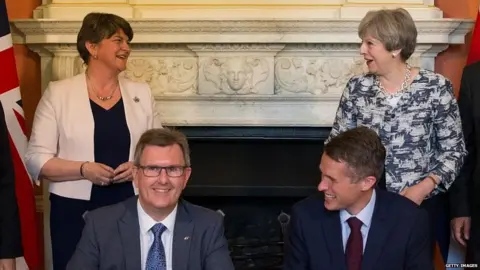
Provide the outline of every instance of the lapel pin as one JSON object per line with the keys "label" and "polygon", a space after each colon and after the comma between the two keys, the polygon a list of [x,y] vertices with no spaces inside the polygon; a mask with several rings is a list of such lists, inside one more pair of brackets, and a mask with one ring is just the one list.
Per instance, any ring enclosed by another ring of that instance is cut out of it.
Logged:
{"label": "lapel pin", "polygon": [[141,100],[139,98],[135,96],[133,100],[135,100],[133,101],[137,103]]}
{"label": "lapel pin", "polygon": [[188,236],[184,237],[184,240],[189,240],[190,238],[191,237]]}

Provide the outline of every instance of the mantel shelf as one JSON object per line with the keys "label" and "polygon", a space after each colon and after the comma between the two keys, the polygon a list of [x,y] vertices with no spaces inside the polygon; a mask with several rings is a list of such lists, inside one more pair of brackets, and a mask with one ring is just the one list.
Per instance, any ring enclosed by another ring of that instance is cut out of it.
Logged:
{"label": "mantel shelf", "polygon": [[[360,41],[357,34],[357,29],[360,19],[245,19],[238,20],[234,19],[203,20],[184,19],[129,19],[136,36],[132,42],[141,44],[150,43],[230,43],[283,43],[356,43]],[[33,19],[25,19],[23,20],[12,20],[11,25],[16,43],[31,44],[74,44],[81,24],[81,20]],[[416,20],[418,31],[418,44],[459,44],[464,43],[465,34],[470,30],[473,24],[473,20],[453,19],[429,19],[425,20]]]}

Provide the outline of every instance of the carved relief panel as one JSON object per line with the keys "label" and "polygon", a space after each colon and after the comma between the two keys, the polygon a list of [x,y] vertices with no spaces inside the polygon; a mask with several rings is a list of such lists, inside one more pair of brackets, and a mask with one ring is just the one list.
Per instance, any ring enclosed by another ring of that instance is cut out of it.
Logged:
{"label": "carved relief panel", "polygon": [[[127,63],[127,69],[119,75],[134,81],[148,83],[154,96],[177,95],[193,95],[197,94],[198,84],[198,69],[196,57],[161,57],[157,56],[149,57],[133,57],[131,56]],[[75,57],[74,74],[75,75],[85,71],[86,67],[80,57]]]}
{"label": "carved relief panel", "polygon": [[[200,56],[158,56],[146,57],[140,56],[130,57],[126,70],[121,75],[135,81],[148,83],[152,90],[152,94],[157,97],[168,96],[225,95],[310,95],[318,96],[327,95],[339,96],[350,78],[368,71],[362,56],[344,56],[340,55],[332,57],[319,50],[317,46],[288,48],[279,55],[275,57],[276,51],[258,52],[259,47],[243,46],[241,51],[234,51],[230,45],[231,52],[213,52],[195,51]],[[68,57],[68,62],[73,64],[73,75],[86,71],[86,67],[78,56],[72,57],[55,56],[54,63],[64,63]],[[413,66],[421,66],[419,55],[414,55],[408,62]],[[67,76],[57,68],[54,73],[54,78],[59,80]],[[305,49],[309,50],[310,54],[305,54]]]}
{"label": "carved relief panel", "polygon": [[[282,95],[308,94],[312,95],[335,94],[341,94],[350,78],[354,76],[366,73],[368,70],[364,60],[360,57],[336,57],[332,58],[320,57],[279,57],[275,59],[275,94]],[[408,62],[412,67],[422,67],[418,55],[409,59]]]}
{"label": "carved relief panel", "polygon": [[274,95],[274,56],[285,46],[278,44],[191,44],[187,46],[198,56],[199,74],[198,82],[200,95]]}
{"label": "carved relief panel", "polygon": [[197,79],[198,69],[196,59],[192,57],[180,57],[176,58],[172,57],[153,57],[151,58],[131,58],[127,65],[127,69],[124,73],[125,77],[134,81],[147,82],[150,86],[154,96],[175,95],[192,95],[197,93]]}
{"label": "carved relief panel", "polygon": [[200,57],[200,83],[199,94],[225,94],[232,95],[236,94],[240,95],[249,94],[273,94],[272,88],[273,82],[273,72],[270,63],[274,64],[272,58],[270,62],[266,57],[254,57],[241,56],[237,57]]}
{"label": "carved relief panel", "polygon": [[310,57],[278,57],[275,62],[275,94],[299,94],[303,93],[315,95],[320,95],[328,93],[341,93],[349,79],[353,76],[361,74],[365,72],[363,59],[357,59],[352,57],[338,58]]}

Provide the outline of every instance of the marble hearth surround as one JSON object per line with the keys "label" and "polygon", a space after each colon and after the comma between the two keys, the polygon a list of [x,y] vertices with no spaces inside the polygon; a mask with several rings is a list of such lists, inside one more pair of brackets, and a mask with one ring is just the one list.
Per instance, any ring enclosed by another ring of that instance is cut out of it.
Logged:
{"label": "marble hearth surround", "polygon": [[[34,19],[11,21],[14,43],[26,45],[41,56],[43,90],[50,80],[59,80],[79,73],[84,69],[75,49],[76,35],[84,15],[92,10],[116,13],[129,19],[135,32],[128,68],[122,75],[135,80],[149,82],[156,100],[164,125],[277,126],[330,126],[343,88],[350,77],[365,71],[363,60],[359,55],[358,23],[368,10],[386,7],[405,7],[415,18],[419,32],[417,48],[410,64],[434,70],[435,56],[452,44],[464,44],[464,37],[474,23],[469,20],[443,18],[442,11],[433,6],[435,0],[205,0],[44,0],[42,5],[34,11]],[[49,225],[49,206],[47,185],[44,185],[43,198],[38,198],[39,207],[44,211],[44,229],[46,260],[46,269],[51,269]]]}

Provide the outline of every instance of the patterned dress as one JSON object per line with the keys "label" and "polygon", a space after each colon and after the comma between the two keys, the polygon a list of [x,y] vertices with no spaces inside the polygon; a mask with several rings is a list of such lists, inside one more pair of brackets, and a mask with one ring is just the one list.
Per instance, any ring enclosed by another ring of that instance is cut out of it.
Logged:
{"label": "patterned dress", "polygon": [[452,83],[441,75],[421,68],[408,89],[395,95],[389,95],[382,92],[375,82],[375,76],[371,74],[356,76],[350,79],[342,95],[330,135],[326,142],[341,132],[357,126],[365,126],[377,131],[387,151],[385,165],[387,190],[399,193],[405,188],[416,184],[430,174],[440,177],[441,183],[428,197],[444,192],[449,188],[455,179],[462,165],[466,152],[458,106],[453,91]]}

